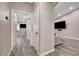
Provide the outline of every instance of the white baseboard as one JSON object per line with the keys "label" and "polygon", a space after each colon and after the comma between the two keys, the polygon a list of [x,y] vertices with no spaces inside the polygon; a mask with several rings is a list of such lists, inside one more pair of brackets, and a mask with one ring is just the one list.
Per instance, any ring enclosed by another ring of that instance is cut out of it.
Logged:
{"label": "white baseboard", "polygon": [[66,38],[75,40],[79,40],[79,38],[75,37],[66,36],[58,35],[56,35],[64,38]]}
{"label": "white baseboard", "polygon": [[52,49],[48,51],[43,53],[39,54],[39,56],[44,56],[56,50],[54,49]]}

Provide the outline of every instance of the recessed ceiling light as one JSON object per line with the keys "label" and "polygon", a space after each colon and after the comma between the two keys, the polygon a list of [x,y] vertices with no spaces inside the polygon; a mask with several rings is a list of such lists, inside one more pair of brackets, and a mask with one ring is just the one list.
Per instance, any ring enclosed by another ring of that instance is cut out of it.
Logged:
{"label": "recessed ceiling light", "polygon": [[58,14],[59,17],[61,14]]}
{"label": "recessed ceiling light", "polygon": [[73,7],[69,7],[69,9],[73,9]]}
{"label": "recessed ceiling light", "polygon": [[25,19],[28,17],[24,16]]}
{"label": "recessed ceiling light", "polygon": [[16,16],[18,15],[14,14],[15,17],[18,17]]}

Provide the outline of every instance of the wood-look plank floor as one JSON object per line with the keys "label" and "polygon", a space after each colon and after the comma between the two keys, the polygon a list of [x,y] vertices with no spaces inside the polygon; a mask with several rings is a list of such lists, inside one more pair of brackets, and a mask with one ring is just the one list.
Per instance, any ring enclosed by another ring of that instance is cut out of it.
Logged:
{"label": "wood-look plank floor", "polygon": [[[63,38],[64,42],[65,43],[61,45],[56,47],[54,52],[48,54],[47,56],[79,56],[79,40],[67,39]],[[26,35],[17,35],[16,44],[16,51],[14,55],[17,56],[36,56],[37,54],[36,50],[32,47],[31,47],[28,39],[26,39]],[[18,34],[19,34],[19,33],[18,32]],[[21,33],[20,32],[20,34],[21,34]]]}
{"label": "wood-look plank floor", "polygon": [[56,47],[54,52],[48,54],[47,56],[79,56],[79,40],[67,39],[63,38],[64,42],[65,40],[64,44],[61,45]]}
{"label": "wood-look plank floor", "polygon": [[[22,35],[20,31],[17,35],[16,44],[16,49],[15,56],[33,56],[37,55],[37,54],[36,50],[32,47],[31,48],[30,43],[28,39],[26,39],[26,35]],[[21,35],[20,36],[20,34],[21,34]]]}

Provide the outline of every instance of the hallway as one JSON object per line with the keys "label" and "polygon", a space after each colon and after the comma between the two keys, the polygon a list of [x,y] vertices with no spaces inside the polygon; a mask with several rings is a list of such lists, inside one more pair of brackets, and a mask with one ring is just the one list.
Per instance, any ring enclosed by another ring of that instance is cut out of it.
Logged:
{"label": "hallway", "polygon": [[34,48],[30,46],[30,43],[28,39],[26,39],[26,35],[22,35],[22,32],[17,32],[16,47],[16,51],[15,56],[32,56],[36,55],[36,50]]}
{"label": "hallway", "polygon": [[[1,7],[0,12],[0,56],[47,56],[45,55],[50,56],[79,56],[79,1],[78,3],[66,2],[68,3],[56,2],[51,2],[53,3],[48,2],[44,3],[46,2],[31,2],[33,3],[25,2],[1,2],[0,5],[0,9]],[[59,46],[58,45],[58,44],[63,44]],[[64,42],[60,41],[63,40]]]}

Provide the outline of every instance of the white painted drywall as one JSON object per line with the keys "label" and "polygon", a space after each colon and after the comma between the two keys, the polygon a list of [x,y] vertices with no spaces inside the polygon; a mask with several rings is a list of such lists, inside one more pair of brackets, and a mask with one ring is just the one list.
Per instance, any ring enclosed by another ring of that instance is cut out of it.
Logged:
{"label": "white painted drywall", "polygon": [[[45,3],[39,2],[41,3],[35,3],[34,6],[32,17],[32,32],[33,30],[32,34],[32,38],[33,38],[31,42],[32,42],[32,46],[34,46],[34,47],[37,51],[39,55],[45,55],[53,51],[54,51],[54,26],[53,22],[55,21],[53,21],[54,15],[54,11],[53,7],[51,3]],[[38,34],[36,34],[34,33],[38,32]]]}
{"label": "white painted drywall", "polygon": [[[8,55],[10,48],[11,44],[10,35],[10,10],[9,3],[5,2],[0,2],[0,55]],[[5,18],[5,16],[8,16],[9,18],[7,21]]]}
{"label": "white painted drywall", "polygon": [[[39,54],[39,3],[35,3],[33,7],[33,11],[31,19],[32,21],[31,20],[32,26],[31,25],[32,30],[32,36],[31,45],[34,46],[34,47],[37,51]],[[38,32],[38,34],[34,34],[37,32]]]}
{"label": "white painted drywall", "polygon": [[40,2],[40,55],[44,55],[53,51],[54,51],[54,24],[53,26],[54,19],[53,21],[54,15],[54,9],[51,3],[47,2],[48,3],[44,2],[46,3],[43,2]]}
{"label": "white painted drywall", "polygon": [[[61,36],[69,37],[74,38],[79,38],[79,10],[77,10],[73,12],[60,18],[55,20],[56,22],[65,20],[66,22],[66,29],[62,29],[62,31],[59,31],[55,30],[56,34],[60,35]],[[61,15],[62,15],[68,12],[69,11],[70,11],[69,7],[71,7],[72,5],[73,9],[72,10],[78,8],[79,8],[79,3],[77,2],[75,2],[71,3],[73,2],[68,3],[64,2],[63,4],[62,2],[58,4],[55,8],[55,12],[57,13],[61,13]]]}
{"label": "white painted drywall", "polygon": [[72,13],[61,18],[57,20],[56,21],[56,22],[59,21],[65,20],[66,22],[66,29],[62,29],[62,31],[57,31],[56,29],[56,33],[61,36],[65,36],[70,37],[79,38],[79,10],[73,12]]}

